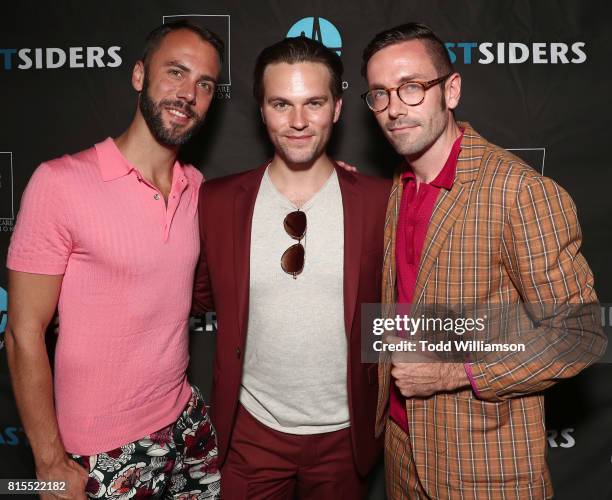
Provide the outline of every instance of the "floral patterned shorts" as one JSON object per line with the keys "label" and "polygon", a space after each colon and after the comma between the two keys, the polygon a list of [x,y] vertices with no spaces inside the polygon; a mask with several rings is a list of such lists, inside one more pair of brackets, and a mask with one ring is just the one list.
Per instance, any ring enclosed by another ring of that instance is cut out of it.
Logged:
{"label": "floral patterned shorts", "polygon": [[192,385],[192,397],[181,415],[176,422],[139,440],[110,451],[91,456],[70,455],[89,472],[89,480],[86,489],[87,496],[91,498],[117,499],[162,498],[198,500],[220,499],[220,474],[217,464],[217,451],[216,436],[199,389]]}

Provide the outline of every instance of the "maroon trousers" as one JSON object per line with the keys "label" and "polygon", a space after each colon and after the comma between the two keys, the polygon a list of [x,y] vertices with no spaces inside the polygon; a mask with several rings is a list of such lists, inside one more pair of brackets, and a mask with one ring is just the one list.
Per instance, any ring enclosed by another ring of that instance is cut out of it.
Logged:
{"label": "maroon trousers", "polygon": [[294,435],[276,431],[260,423],[240,405],[227,456],[221,475],[221,495],[224,500],[308,500],[358,500],[364,498],[367,488],[367,481],[358,474],[353,459],[349,428],[329,433],[306,435]]}

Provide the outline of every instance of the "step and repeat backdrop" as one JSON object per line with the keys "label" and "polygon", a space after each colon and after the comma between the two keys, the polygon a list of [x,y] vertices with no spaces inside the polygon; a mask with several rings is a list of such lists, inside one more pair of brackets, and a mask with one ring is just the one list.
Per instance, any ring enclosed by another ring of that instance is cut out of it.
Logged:
{"label": "step and repeat backdrop", "polygon": [[[610,27],[612,10],[606,2],[501,0],[420,1],[416,0],[246,1],[30,1],[4,2],[0,8],[0,81],[2,109],[0,143],[0,261],[5,259],[22,192],[37,165],[45,160],[84,149],[107,137],[119,135],[129,124],[136,106],[136,95],[130,84],[131,71],[140,54],[146,34],[158,24],[185,17],[218,33],[226,43],[225,63],[216,97],[203,128],[181,153],[210,179],[260,165],[271,153],[251,91],[253,65],[260,50],[288,35],[314,37],[339,53],[345,65],[343,111],[330,146],[333,157],[352,163],[365,173],[389,177],[398,158],[386,142],[359,96],[367,86],[360,75],[361,51],[375,33],[405,21],[427,22],[444,40],[457,70],[463,76],[463,95],[456,117],[470,122],[483,136],[523,158],[535,169],[554,179],[571,194],[577,205],[584,236],[583,251],[594,272],[601,304],[612,304],[612,270],[609,265],[612,236],[612,179],[610,141],[612,130],[612,57]],[[602,361],[574,379],[557,385],[546,393],[549,459],[557,499],[612,499],[612,365]],[[30,449],[12,398],[3,335],[7,320],[6,269],[0,268],[0,477],[34,478]],[[215,336],[215,316],[192,322],[190,378],[209,394]],[[384,499],[380,470],[373,480],[371,499]],[[602,305],[602,323],[611,332],[612,307]],[[49,350],[52,355],[54,332],[48,332]]]}

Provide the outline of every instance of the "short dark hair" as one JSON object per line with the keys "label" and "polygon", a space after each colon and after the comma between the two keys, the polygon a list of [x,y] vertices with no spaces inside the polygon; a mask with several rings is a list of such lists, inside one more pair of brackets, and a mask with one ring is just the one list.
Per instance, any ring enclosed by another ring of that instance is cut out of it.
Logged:
{"label": "short dark hair", "polygon": [[253,94],[258,103],[262,103],[264,95],[263,75],[267,66],[272,64],[281,63],[294,64],[304,62],[320,63],[326,66],[330,74],[330,89],[333,97],[336,101],[342,96],[342,84],[343,64],[337,53],[331,50],[319,42],[303,36],[291,38],[286,38],[264,49],[257,58],[254,71]]}
{"label": "short dark hair", "polygon": [[447,50],[443,42],[427,25],[419,23],[406,23],[381,32],[376,35],[364,49],[362,59],[362,66],[361,71],[363,76],[367,77],[367,65],[372,56],[377,52],[389,46],[412,40],[419,40],[423,42],[432,60],[434,66],[441,76],[454,72],[454,69]]}
{"label": "short dark hair", "polygon": [[199,26],[187,20],[178,20],[158,26],[148,34],[145,40],[145,46],[141,58],[146,67],[153,54],[157,49],[165,36],[172,32],[183,30],[187,30],[199,36],[202,41],[210,43],[217,51],[221,63],[223,62],[224,44],[220,37],[213,32],[205,28]]}

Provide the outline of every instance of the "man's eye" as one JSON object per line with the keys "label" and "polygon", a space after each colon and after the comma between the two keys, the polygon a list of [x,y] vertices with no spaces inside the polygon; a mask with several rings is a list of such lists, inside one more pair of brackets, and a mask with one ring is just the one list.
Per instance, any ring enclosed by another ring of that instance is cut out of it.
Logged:
{"label": "man's eye", "polygon": [[207,92],[212,92],[213,88],[212,84],[209,82],[204,81],[199,83],[199,87],[206,91]]}
{"label": "man's eye", "polygon": [[422,88],[419,84],[415,83],[408,83],[404,85],[399,89],[404,93],[409,94],[415,94],[421,92]]}
{"label": "man's eye", "polygon": [[371,92],[371,96],[375,99],[377,100],[386,99],[387,95],[387,93],[386,91],[381,89],[382,90],[375,90]]}
{"label": "man's eye", "polygon": [[317,108],[322,106],[322,102],[320,101],[313,101],[309,103],[310,107],[312,107]]}
{"label": "man's eye", "polygon": [[279,110],[285,109],[287,105],[283,102],[278,102],[273,104],[273,108]]}
{"label": "man's eye", "polygon": [[168,72],[171,76],[176,77],[180,77],[182,74],[180,70],[172,69],[171,68]]}

